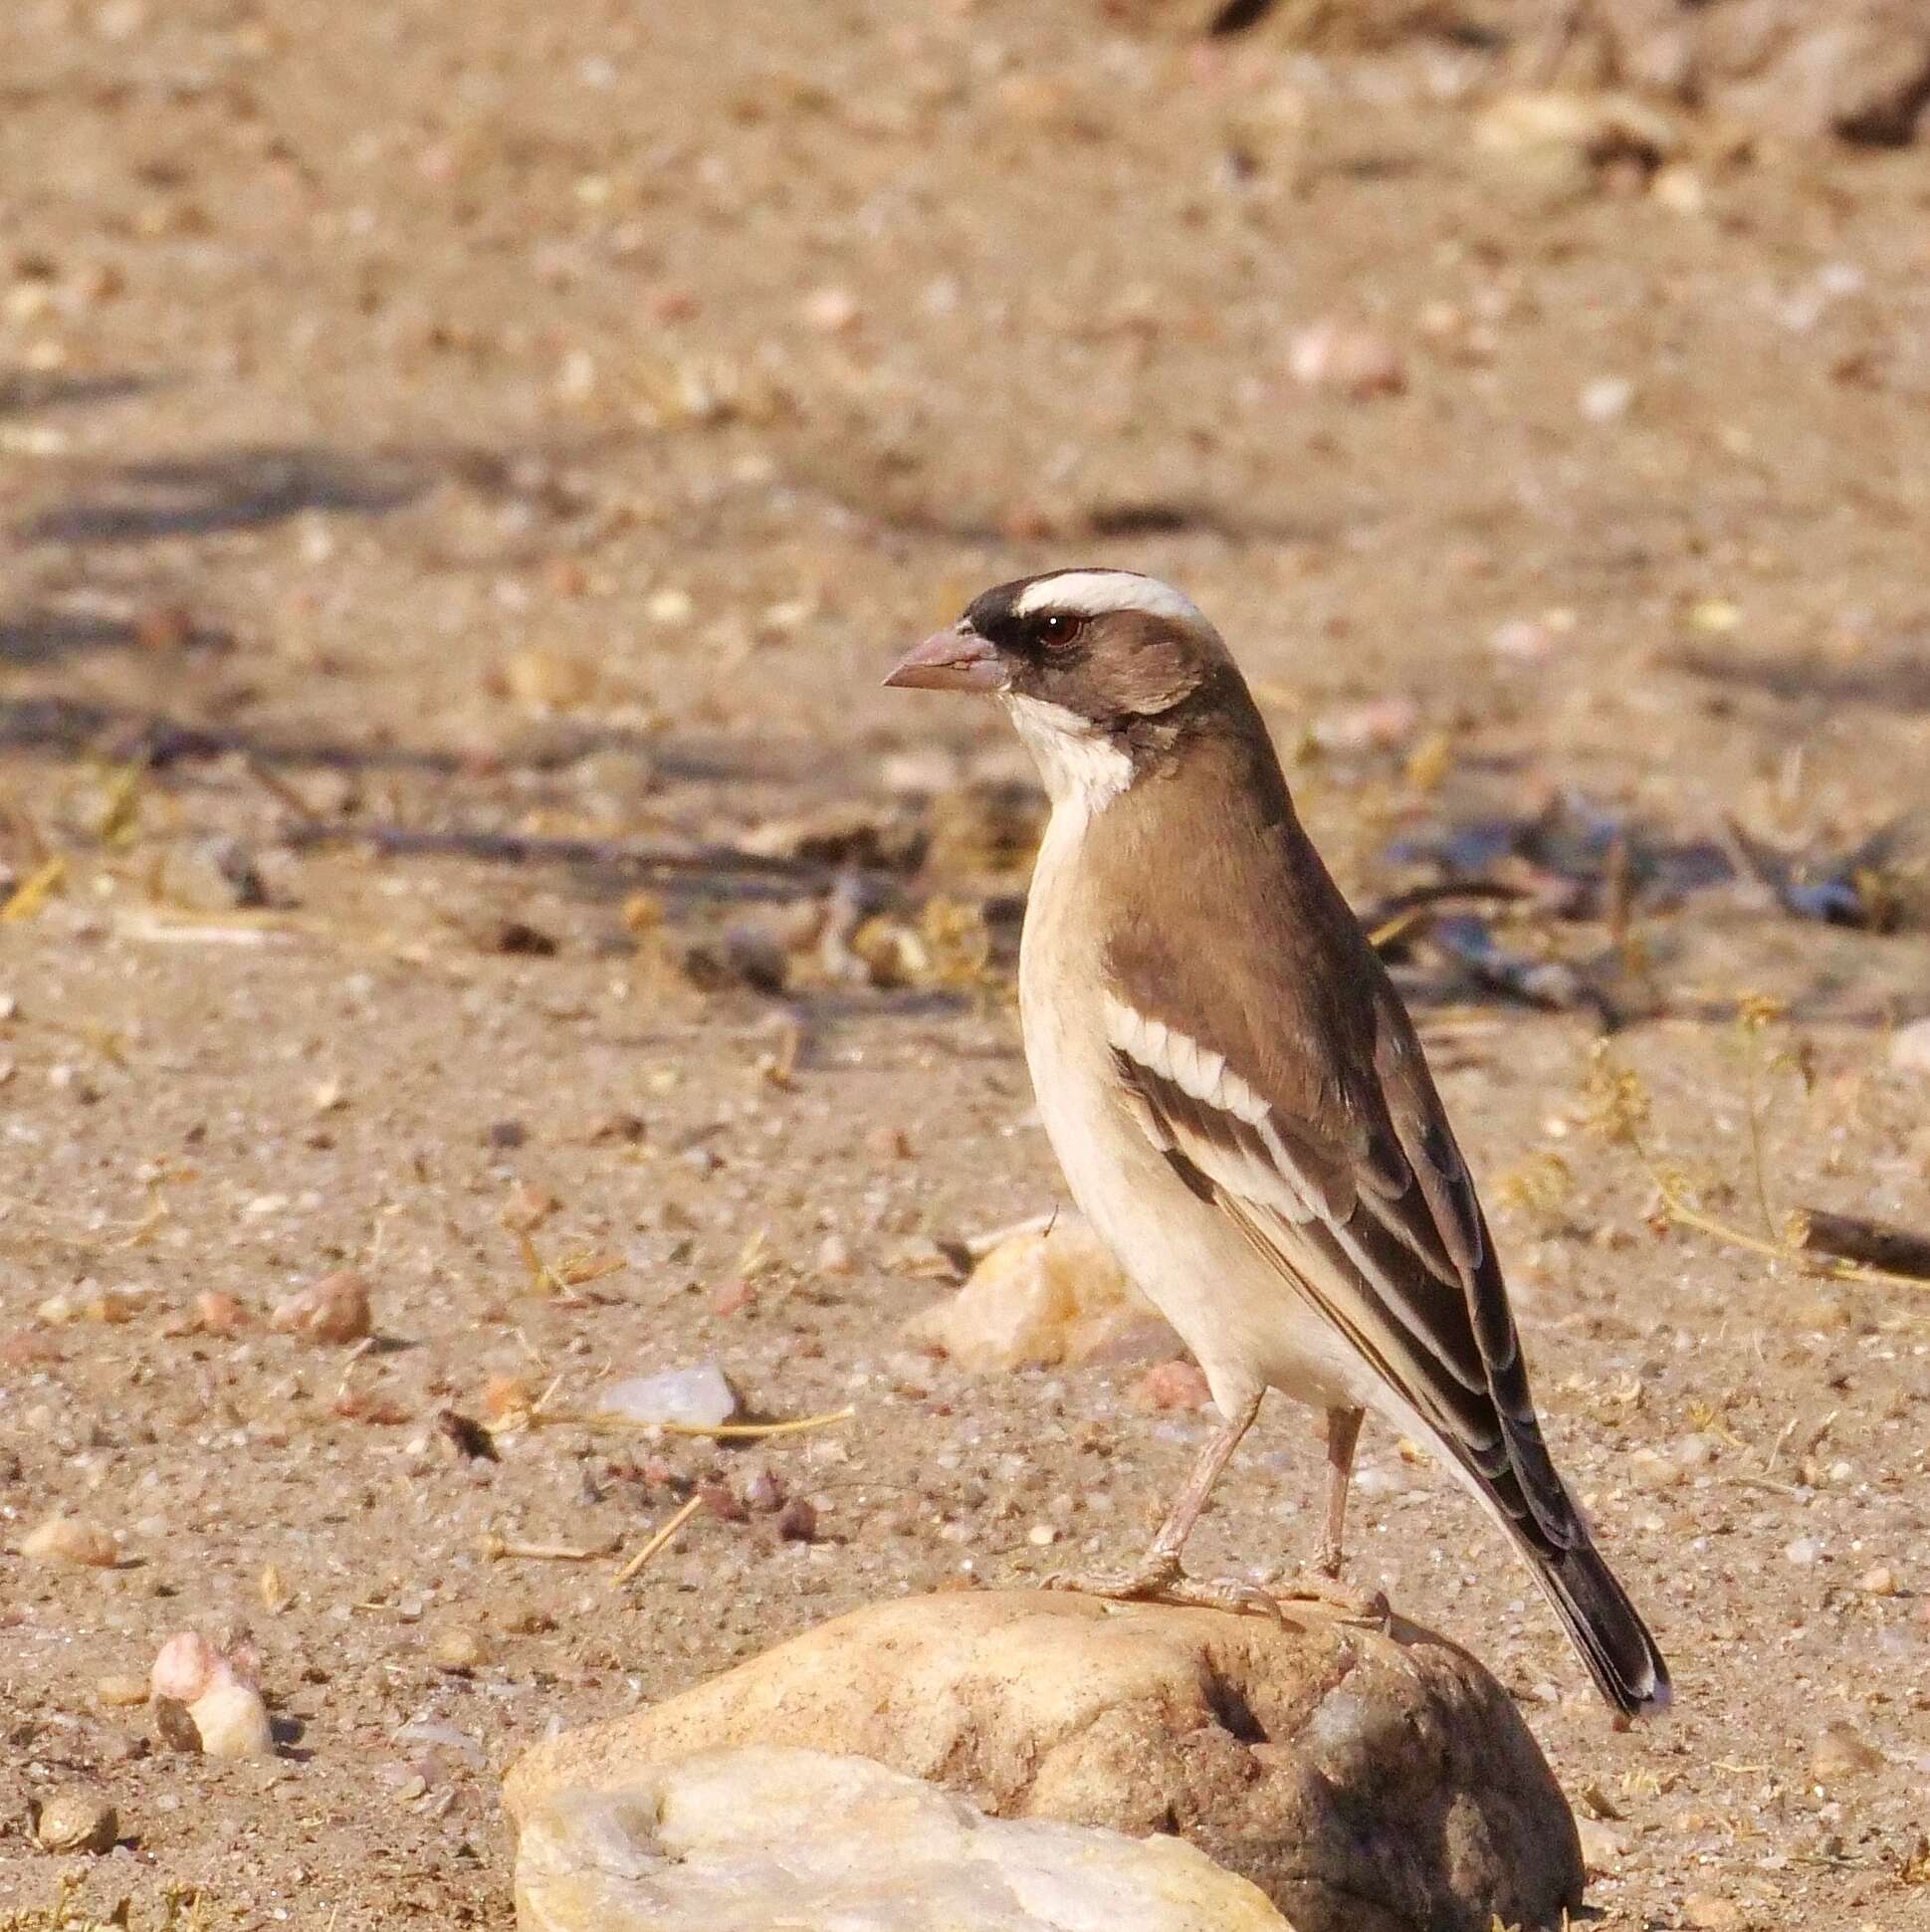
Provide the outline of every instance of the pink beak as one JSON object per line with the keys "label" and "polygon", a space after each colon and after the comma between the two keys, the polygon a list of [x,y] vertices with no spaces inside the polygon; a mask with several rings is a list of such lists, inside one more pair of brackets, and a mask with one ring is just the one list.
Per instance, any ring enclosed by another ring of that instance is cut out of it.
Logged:
{"label": "pink beak", "polygon": [[1006,674],[991,643],[963,623],[931,636],[904,657],[883,682],[890,687],[936,689],[987,693],[1003,689]]}

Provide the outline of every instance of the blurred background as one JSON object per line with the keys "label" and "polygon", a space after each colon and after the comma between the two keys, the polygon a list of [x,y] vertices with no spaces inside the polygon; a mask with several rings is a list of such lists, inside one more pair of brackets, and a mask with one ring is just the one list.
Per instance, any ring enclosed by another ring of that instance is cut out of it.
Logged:
{"label": "blurred background", "polygon": [[[362,1925],[412,1911],[506,1922],[505,1855],[487,1784],[458,1765],[371,1801],[365,1775],[424,1708],[468,1726],[492,1767],[544,1723],[672,1684],[873,1590],[1051,1557],[1025,1527],[1110,1540],[1183,1460],[1194,1416],[1114,1415],[1128,1371],[972,1386],[895,1340],[966,1235],[1054,1199],[1006,1002],[1038,794],[995,714],[877,689],[894,653],[996,579],[1095,560],[1171,577],[1217,620],[1252,677],[1313,828],[1415,999],[1513,1251],[1525,1321],[1606,1538],[1683,1660],[1689,1710],[1666,1770],[1547,1694],[1535,1722],[1564,1776],[1600,1779],[1628,1829],[1604,1896],[1628,1924],[1900,1925],[1926,1731],[1926,1625],[1904,1586],[1922,1534],[1921,1299],[1811,1279],[1788,1258],[1789,1206],[1925,1222],[1930,1001],[1930,20],[1913,0],[849,0],[670,8],[606,0],[7,0],[0,36],[0,1499],[19,1523],[89,1500],[150,1568],[82,1578],[13,1569],[0,1651],[27,1737],[5,1779],[91,1766],[144,1822],[139,1880],[217,1883],[246,1924],[302,1895],[308,1858]],[[446,1402],[486,1417],[488,1388],[716,1356],[773,1413],[876,1400],[857,1462],[814,1475],[830,1542],[710,1539],[663,1560],[661,1593],[588,1613],[574,1572],[490,1568],[479,1534],[597,1543],[706,1475],[701,1456],[651,1469],[549,1429],[498,1466],[449,1467],[421,1430]],[[128,1747],[87,1687],[192,1617],[250,1621],[315,1750],[294,1803]],[[1429,1551],[1385,1531],[1419,1475],[1371,1441],[1362,1561],[1530,1692],[1573,1675],[1518,1581],[1461,1567],[1480,1537],[1427,1485]],[[321,1364],[246,1327],[282,1291],[353,1266],[404,1351]],[[1254,1477],[1272,1558],[1307,1538],[1312,1458],[1297,1435]],[[1803,1778],[1823,1710],[1863,1727],[1883,1767],[1846,1800]],[[1605,1040],[1651,1108],[1588,1139]],[[450,1676],[424,1633],[442,1616],[484,1634],[495,1674]],[[1679,1205],[1768,1248],[1686,1232]],[[1888,1691],[1844,1665],[1883,1643]]]}

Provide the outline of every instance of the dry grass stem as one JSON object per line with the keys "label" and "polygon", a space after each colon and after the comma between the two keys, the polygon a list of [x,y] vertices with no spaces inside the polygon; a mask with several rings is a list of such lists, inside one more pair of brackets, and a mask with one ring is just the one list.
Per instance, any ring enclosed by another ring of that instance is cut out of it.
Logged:
{"label": "dry grass stem", "polygon": [[683,1527],[702,1506],[702,1495],[692,1494],[619,1571],[612,1580],[611,1589],[619,1588],[635,1577],[656,1554],[669,1544]]}
{"label": "dry grass stem", "polygon": [[570,1562],[595,1561],[611,1553],[615,1545],[609,1542],[589,1548],[579,1548],[567,1545],[511,1541],[494,1534],[486,1534],[478,1540],[479,1551],[488,1561],[517,1560]]}
{"label": "dry grass stem", "polygon": [[769,1422],[731,1422],[709,1424],[674,1421],[641,1421],[597,1411],[543,1408],[538,1401],[523,1419],[525,1426],[536,1427],[566,1425],[583,1427],[595,1431],[653,1435],[663,1434],[731,1440],[755,1440],[809,1432],[855,1418],[855,1405],[848,1404],[839,1410]]}

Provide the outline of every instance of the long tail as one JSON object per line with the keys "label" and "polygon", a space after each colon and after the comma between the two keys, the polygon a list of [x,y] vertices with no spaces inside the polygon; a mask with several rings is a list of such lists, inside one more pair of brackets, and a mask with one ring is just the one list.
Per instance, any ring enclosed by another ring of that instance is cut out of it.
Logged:
{"label": "long tail", "polygon": [[1552,1553],[1519,1536],[1518,1542],[1603,1696],[1622,1714],[1633,1717],[1667,1708],[1672,1696],[1668,1669],[1655,1641],[1616,1578],[1590,1542],[1584,1540],[1573,1548]]}

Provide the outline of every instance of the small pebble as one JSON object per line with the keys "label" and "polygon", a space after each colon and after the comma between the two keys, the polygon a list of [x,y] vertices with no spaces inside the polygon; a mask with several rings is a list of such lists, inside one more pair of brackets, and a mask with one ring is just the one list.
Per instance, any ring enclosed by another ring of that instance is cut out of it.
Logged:
{"label": "small pebble", "polygon": [[201,1737],[187,1706],[178,1700],[164,1697],[154,1699],[153,1708],[156,1732],[163,1746],[174,1752],[198,1755],[202,1750]]}
{"label": "small pebble", "polygon": [[1157,1410],[1187,1410],[1200,1408],[1211,1400],[1210,1391],[1204,1374],[1191,1362],[1177,1360],[1157,1364],[1147,1370],[1137,1386],[1136,1396],[1144,1405]]}
{"label": "small pebble", "polygon": [[1420,723],[1419,707],[1411,698],[1397,694],[1385,695],[1321,713],[1313,721],[1309,732],[1315,744],[1326,752],[1345,753],[1397,750],[1411,740]]}
{"label": "small pebble", "polygon": [[503,666],[502,681],[505,691],[515,702],[536,708],[566,709],[584,704],[595,694],[596,678],[593,667],[582,659],[552,650],[533,648],[513,653]]}
{"label": "small pebble", "polygon": [[674,1422],[691,1426],[714,1427],[729,1422],[739,1411],[739,1400],[723,1371],[713,1362],[695,1367],[628,1379],[601,1390],[593,1400],[596,1412],[644,1425]]}
{"label": "small pebble", "polygon": [[278,1304],[270,1317],[270,1327],[277,1332],[298,1334],[321,1343],[347,1344],[364,1339],[373,1331],[368,1286],[360,1275],[340,1270],[322,1278]]}
{"label": "small pebble", "polygon": [[110,1326],[124,1325],[139,1312],[142,1298],[123,1289],[102,1287],[90,1280],[82,1283],[74,1291],[58,1293],[43,1300],[36,1310],[37,1317],[45,1326],[62,1326],[75,1322],[90,1322]]}
{"label": "small pebble", "polygon": [[720,1521],[739,1523],[746,1521],[749,1513],[747,1507],[723,1481],[712,1480],[698,1483],[694,1492],[706,1514]]}
{"label": "small pebble", "polygon": [[1633,1451],[1626,1459],[1626,1467],[1629,1478],[1637,1487],[1646,1490],[1657,1490],[1679,1485],[1685,1478],[1685,1471],[1663,1454],[1651,1448],[1643,1447]]}
{"label": "small pebble", "polygon": [[153,1697],[190,1705],[218,1685],[235,1681],[238,1674],[228,1656],[218,1646],[198,1632],[192,1630],[175,1633],[161,1644],[150,1670],[149,1688]]}
{"label": "small pebble", "polygon": [[204,1753],[211,1757],[241,1759],[272,1756],[275,1749],[269,1711],[259,1692],[239,1681],[217,1684],[187,1708]]}
{"label": "small pebble", "polygon": [[519,1181],[512,1188],[502,1214],[504,1225],[516,1232],[532,1232],[561,1207],[560,1199],[548,1190],[528,1181]]}
{"label": "small pebble", "polygon": [[1797,1309],[1796,1316],[1802,1326],[1825,1333],[1840,1331],[1851,1327],[1853,1318],[1849,1309],[1840,1299],[1824,1296],[1804,1304]]}
{"label": "small pebble", "polygon": [[1881,1768],[1884,1762],[1883,1753],[1872,1745],[1846,1720],[1838,1720],[1825,1727],[1813,1750],[1810,1766],[1812,1779],[1818,1785],[1828,1787],[1845,1779],[1866,1774]]}
{"label": "small pebble", "polygon": [[200,912],[221,914],[265,908],[271,896],[254,853],[241,840],[225,835],[196,839],[176,849],[168,864],[167,885],[171,898]]}
{"label": "small pebble", "polygon": [[754,1308],[757,1302],[756,1290],[750,1283],[740,1280],[727,1284],[715,1297],[712,1304],[714,1313],[721,1317],[731,1317]]}
{"label": "small pebble", "polygon": [[534,1405],[535,1394],[527,1381],[517,1376],[499,1373],[490,1376],[484,1383],[481,1397],[481,1406],[485,1415],[493,1422],[501,1422],[511,1417],[528,1415]]}
{"label": "small pebble", "polygon": [[1880,1597],[1893,1597],[1899,1594],[1898,1582],[1892,1570],[1888,1566],[1879,1565],[1866,1570],[1858,1580],[1858,1588],[1868,1595]]}
{"label": "small pebble", "polygon": [[61,1350],[53,1340],[32,1330],[16,1330],[0,1336],[0,1368],[19,1369],[62,1360]]}
{"label": "small pebble", "polygon": [[98,1678],[96,1686],[96,1699],[106,1707],[130,1707],[145,1704],[149,1695],[149,1684],[147,1680],[128,1674],[109,1674]]}
{"label": "small pebble", "polygon": [[1891,1038],[1889,1055],[1892,1066],[1906,1072],[1930,1076],[1930,1017],[1914,1021],[1898,1029]]}
{"label": "small pebble", "polygon": [[1686,216],[1700,214],[1706,206],[1707,196],[1702,176],[1695,168],[1683,162],[1672,162],[1659,168],[1652,177],[1649,188],[1650,198],[1670,212]]}
{"label": "small pebble", "polygon": [[217,1291],[204,1291],[197,1295],[193,1306],[196,1324],[204,1333],[220,1335],[234,1334],[247,1325],[251,1317],[246,1307],[233,1296]]}
{"label": "small pebble", "polygon": [[1748,1922],[1744,1909],[1733,1901],[1712,1893],[1692,1891],[1683,1898],[1682,1909],[1685,1923],[1699,1932],[1741,1932]]}
{"label": "small pebble", "polygon": [[1585,385],[1578,399],[1580,411],[1587,420],[1598,423],[1610,421],[1626,413],[1634,397],[1634,384],[1627,377],[1609,376],[1597,379]]}
{"label": "small pebble", "polygon": [[119,1550],[112,1537],[98,1526],[83,1519],[57,1513],[27,1535],[21,1543],[22,1553],[34,1562],[59,1563],[98,1568],[112,1568],[119,1562]]}
{"label": "small pebble", "polygon": [[784,1540],[808,1543],[815,1540],[818,1526],[818,1516],[815,1507],[804,1497],[792,1497],[783,1506],[778,1516],[777,1525],[779,1536]]}
{"label": "small pebble", "polygon": [[491,1648],[485,1633],[469,1625],[446,1625],[437,1632],[432,1647],[432,1657],[438,1667],[449,1672],[466,1674],[484,1666],[491,1660]]}
{"label": "small pebble", "polygon": [[37,1840],[46,1851],[103,1853],[111,1849],[119,1834],[116,1809],[103,1794],[83,1786],[69,1786],[56,1791],[42,1806],[36,1827]]}
{"label": "small pebble", "polygon": [[1627,1829],[1600,1820],[1582,1819],[1576,1823],[1586,1869],[1594,1875],[1610,1875],[1618,1869],[1629,1848],[1630,1839]]}
{"label": "small pebble", "polygon": [[808,326],[822,333],[840,333],[852,327],[859,320],[860,310],[857,300],[849,290],[834,285],[813,291],[805,298],[801,306],[802,318]]}
{"label": "small pebble", "polygon": [[1785,1545],[1782,1552],[1785,1561],[1797,1567],[1807,1567],[1815,1565],[1823,1555],[1824,1546],[1820,1539],[1813,1537],[1798,1537]]}
{"label": "small pebble", "polygon": [[1405,368],[1398,353],[1387,339],[1374,331],[1326,320],[1299,330],[1288,345],[1288,369],[1296,380],[1308,387],[1330,387],[1356,399],[1398,393],[1406,385]]}

